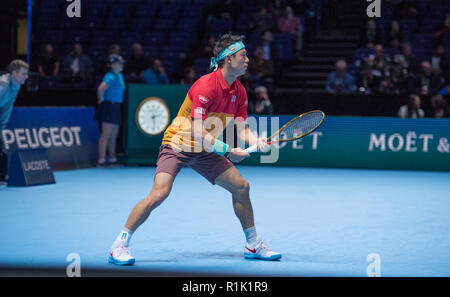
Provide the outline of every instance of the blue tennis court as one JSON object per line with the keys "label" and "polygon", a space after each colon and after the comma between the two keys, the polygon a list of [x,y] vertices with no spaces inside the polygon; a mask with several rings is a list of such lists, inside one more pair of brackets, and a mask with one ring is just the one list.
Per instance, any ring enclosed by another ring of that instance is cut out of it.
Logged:
{"label": "blue tennis court", "polygon": [[71,253],[80,254],[81,270],[92,268],[127,272],[134,271],[147,271],[264,276],[367,276],[367,255],[375,253],[379,255],[381,276],[450,276],[450,205],[448,201],[450,190],[450,173],[442,172],[326,169],[238,166],[242,176],[249,181],[257,231],[272,249],[283,254],[281,261],[271,262],[244,260],[243,255],[245,238],[232,207],[230,194],[218,186],[213,186],[191,169],[183,169],[176,179],[170,196],[133,235],[131,250],[137,262],[132,267],[118,267],[107,263],[108,251],[113,241],[123,226],[132,207],[151,190],[155,167],[131,167],[100,169],[85,169],[55,172],[56,184],[22,188],[0,186],[2,241],[0,248],[0,266],[20,266],[32,268],[60,267],[63,272],[69,263],[66,258]]}

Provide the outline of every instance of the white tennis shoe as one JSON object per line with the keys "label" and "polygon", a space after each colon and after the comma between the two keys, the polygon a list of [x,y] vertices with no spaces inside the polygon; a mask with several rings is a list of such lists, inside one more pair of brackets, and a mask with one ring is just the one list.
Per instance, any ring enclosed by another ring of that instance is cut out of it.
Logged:
{"label": "white tennis shoe", "polygon": [[263,240],[259,239],[254,246],[249,246],[249,244],[246,244],[244,254],[244,258],[249,259],[254,259],[267,260],[272,261],[281,259],[282,255],[279,253],[272,251],[268,248],[264,244]]}
{"label": "white tennis shoe", "polygon": [[118,245],[120,246],[114,247],[112,248],[109,255],[108,262],[113,264],[120,265],[133,265],[135,261],[135,258],[130,254],[130,250],[129,247],[122,246]]}

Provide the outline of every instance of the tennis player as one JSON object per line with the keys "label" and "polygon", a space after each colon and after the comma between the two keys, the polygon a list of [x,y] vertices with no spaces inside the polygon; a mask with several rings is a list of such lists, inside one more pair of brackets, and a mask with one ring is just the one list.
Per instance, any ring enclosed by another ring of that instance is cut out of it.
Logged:
{"label": "tennis player", "polygon": [[[147,219],[151,212],[167,198],[170,192],[175,178],[182,167],[189,166],[213,184],[217,184],[229,191],[232,195],[233,208],[242,226],[246,239],[244,258],[267,260],[279,260],[282,254],[271,251],[257,234],[255,227],[252,206],[249,196],[249,184],[239,173],[232,162],[237,163],[248,157],[248,153],[239,148],[232,148],[217,138],[223,132],[216,129],[205,129],[204,124],[209,118],[214,117],[222,122],[224,128],[227,118],[231,117],[237,122],[247,120],[247,95],[245,89],[237,78],[246,73],[249,61],[243,41],[243,36],[227,34],[222,36],[215,46],[214,51],[214,56],[211,61],[212,72],[199,78],[189,90],[176,118],[165,131],[157,162],[157,167],[152,192],[134,207],[124,227],[115,240],[111,248],[108,261],[120,265],[132,265],[136,260],[130,253],[129,244],[132,236],[136,229]],[[240,129],[237,136],[250,145],[258,145],[259,150],[266,152],[269,148],[265,138],[257,138],[246,124],[244,129]],[[195,150],[200,146],[200,150]]]}

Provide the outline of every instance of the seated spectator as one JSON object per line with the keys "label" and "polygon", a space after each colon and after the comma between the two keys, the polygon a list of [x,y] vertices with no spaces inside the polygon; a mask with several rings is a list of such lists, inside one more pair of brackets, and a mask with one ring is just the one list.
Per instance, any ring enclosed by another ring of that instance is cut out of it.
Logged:
{"label": "seated spectator", "polygon": [[259,45],[263,49],[264,59],[271,61],[272,63],[276,65],[278,60],[276,48],[275,44],[273,40],[273,34],[271,30],[267,30],[263,32],[261,42]]}
{"label": "seated spectator", "polygon": [[352,75],[346,72],[346,68],[347,66],[345,60],[338,60],[336,63],[336,71],[330,73],[327,80],[326,85],[326,91],[331,94],[350,94],[356,91],[355,79]]}
{"label": "seated spectator", "polygon": [[83,50],[81,44],[78,43],[74,44],[72,52],[64,59],[62,66],[62,74],[72,82],[76,81],[77,82],[83,81],[87,83],[87,84],[91,84],[93,79],[93,73],[94,71],[92,62],[89,56],[83,55]]}
{"label": "seated spectator", "polygon": [[374,75],[380,77],[385,75],[389,75],[390,58],[384,54],[384,49],[382,45],[381,44],[377,44],[374,48],[374,55],[369,56],[367,61],[372,68],[373,72]]}
{"label": "seated spectator", "polygon": [[401,49],[401,54],[397,55],[394,57],[395,61],[401,64],[405,75],[411,75],[416,72],[418,71],[418,70],[419,65],[418,60],[412,53],[412,47],[410,43],[408,42],[404,42]]}
{"label": "seated spectator", "polygon": [[265,7],[261,7],[257,13],[253,15],[250,21],[249,27],[252,32],[261,32],[261,33],[267,30],[272,30],[274,26],[273,21],[272,15],[268,13],[267,14],[267,9]]}
{"label": "seated spectator", "polygon": [[258,114],[273,114],[274,112],[273,104],[271,102],[269,98],[267,88],[263,86],[260,86],[255,89],[255,93],[256,99],[249,102],[248,111],[249,113]]}
{"label": "seated spectator", "polygon": [[303,29],[302,24],[300,18],[294,15],[291,6],[286,6],[283,16],[279,17],[277,22],[278,30],[282,33],[288,33],[293,35],[296,41],[295,48],[297,52],[302,49]]}
{"label": "seated spectator", "polygon": [[196,79],[196,75],[195,69],[191,66],[184,69],[184,75],[180,82],[180,84],[185,85],[189,85],[194,83]]}
{"label": "seated spectator", "polygon": [[398,116],[403,119],[408,118],[412,118],[414,119],[419,118],[423,118],[424,116],[424,112],[422,108],[421,110],[421,100],[419,96],[415,94],[411,94],[408,98],[408,104],[406,105],[401,106],[398,112]]}
{"label": "seated spectator", "polygon": [[121,50],[119,45],[117,44],[112,44],[109,48],[107,54],[102,63],[103,65],[103,72],[106,73],[110,70],[109,59],[109,57],[113,55],[120,56]]}
{"label": "seated spectator", "polygon": [[209,34],[206,44],[200,49],[197,55],[198,57],[202,57],[209,58],[215,55],[213,51],[216,42],[215,35],[213,34]]}
{"label": "seated spectator", "polygon": [[371,20],[368,20],[365,27],[361,30],[360,35],[360,46],[362,47],[373,48],[375,44],[378,44],[382,42],[381,34],[380,30],[376,28],[376,26],[375,21]]}
{"label": "seated spectator", "polygon": [[39,56],[37,64],[38,70],[41,76],[56,76],[59,74],[60,62],[59,57],[54,53],[53,46],[50,44],[46,44],[43,49],[43,53]]}
{"label": "seated spectator", "polygon": [[407,91],[407,78],[403,71],[402,65],[401,64],[397,62],[393,62],[391,65],[390,72],[390,76],[387,78],[390,91],[389,89],[388,94],[401,95],[406,93]]}
{"label": "seated spectator", "polygon": [[117,44],[112,44],[108,50],[108,57],[112,55],[116,55],[120,56],[120,54],[121,50],[119,45]]}
{"label": "seated spectator", "polygon": [[444,45],[440,44],[435,47],[433,54],[431,58],[431,64],[433,72],[440,75],[446,69],[445,66],[447,66],[448,61],[446,59],[445,55],[445,50]]}
{"label": "seated spectator", "polygon": [[127,62],[125,66],[125,70],[124,73],[131,76],[138,77],[142,77],[143,73],[149,66],[149,62],[147,58],[143,55],[143,49],[141,44],[139,43],[134,43],[132,46],[132,53]]}
{"label": "seated spectator", "polygon": [[248,69],[249,75],[252,80],[257,79],[255,80],[266,85],[273,85],[274,69],[273,65],[271,61],[264,58],[264,52],[262,47],[257,47],[255,50],[255,58],[250,61]]}
{"label": "seated spectator", "polygon": [[371,66],[367,64],[363,65],[363,70],[357,81],[357,89],[358,93],[366,95],[369,95],[377,92],[378,89],[380,84],[380,80],[379,77],[374,76],[372,70]]}
{"label": "seated spectator", "polygon": [[445,18],[443,23],[438,27],[433,36],[435,37],[437,43],[440,43],[445,35],[450,33],[450,13],[448,13]]}
{"label": "seated spectator", "polygon": [[146,84],[169,84],[169,80],[165,72],[161,62],[159,59],[155,59],[152,64],[152,66],[143,72],[143,76],[142,78]]}
{"label": "seated spectator", "polygon": [[418,94],[424,96],[431,96],[435,95],[440,88],[441,88],[442,84],[441,78],[433,73],[430,62],[424,60],[421,64],[421,73],[417,74],[410,80],[408,89],[410,93]]}
{"label": "seated spectator", "polygon": [[400,47],[404,40],[404,34],[402,29],[399,24],[396,20],[392,20],[387,30],[386,35],[386,46],[392,48],[400,48]]}
{"label": "seated spectator", "polygon": [[432,97],[431,102],[433,109],[433,117],[436,118],[446,118],[450,117],[450,110],[448,106],[447,102],[442,95],[436,95]]}

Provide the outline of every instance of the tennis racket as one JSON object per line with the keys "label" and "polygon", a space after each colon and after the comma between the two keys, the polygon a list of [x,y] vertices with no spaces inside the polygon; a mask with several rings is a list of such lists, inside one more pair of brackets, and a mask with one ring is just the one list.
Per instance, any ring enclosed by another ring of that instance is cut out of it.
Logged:
{"label": "tennis racket", "polygon": [[[268,140],[267,144],[286,142],[297,140],[311,133],[319,127],[323,122],[325,118],[324,112],[318,110],[314,110],[309,112],[304,113],[294,118],[280,128],[280,129],[267,139]],[[257,144],[244,150],[245,152],[250,153],[257,151]]]}

